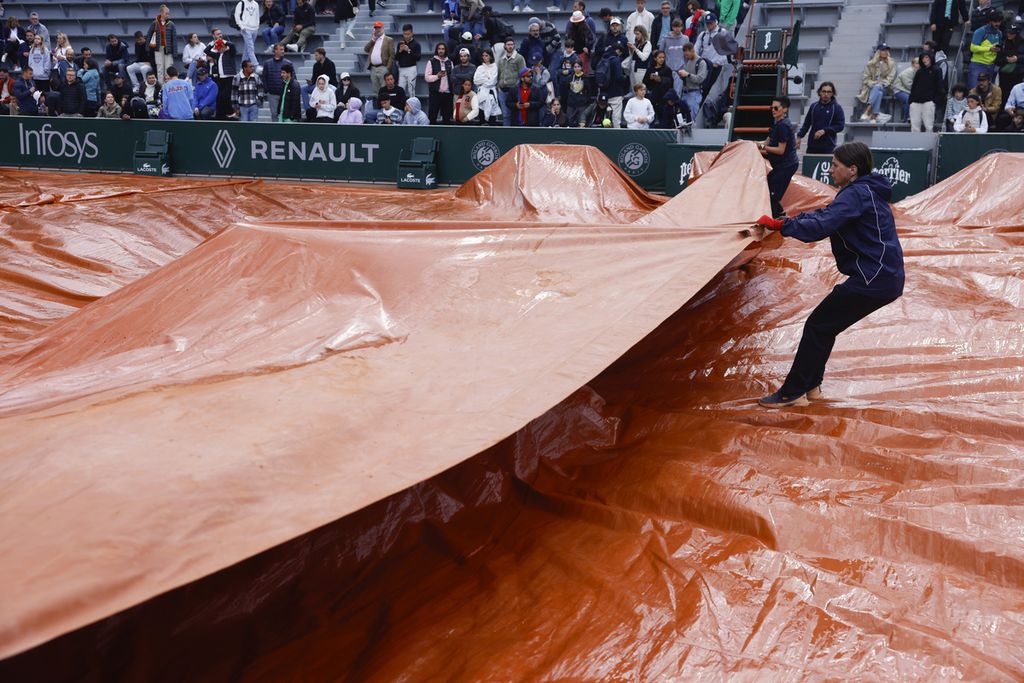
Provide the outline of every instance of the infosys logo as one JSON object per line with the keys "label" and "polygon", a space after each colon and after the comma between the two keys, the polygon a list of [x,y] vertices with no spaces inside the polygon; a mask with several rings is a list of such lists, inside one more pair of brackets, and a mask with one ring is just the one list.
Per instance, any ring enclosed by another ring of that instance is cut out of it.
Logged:
{"label": "infosys logo", "polygon": [[44,156],[73,159],[80,163],[85,159],[93,159],[98,156],[99,150],[96,143],[97,137],[95,132],[89,132],[84,135],[71,131],[62,132],[54,129],[50,123],[44,124],[36,130],[26,129],[23,123],[19,123],[19,153],[24,156]]}

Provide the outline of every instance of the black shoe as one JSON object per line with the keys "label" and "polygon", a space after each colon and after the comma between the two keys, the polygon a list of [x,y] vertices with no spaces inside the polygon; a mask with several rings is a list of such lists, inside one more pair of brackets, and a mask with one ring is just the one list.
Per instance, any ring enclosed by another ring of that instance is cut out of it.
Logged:
{"label": "black shoe", "polygon": [[758,400],[760,406],[772,408],[791,406],[808,406],[809,402],[805,394],[801,394],[791,397],[786,397],[781,394],[781,391],[777,391]]}

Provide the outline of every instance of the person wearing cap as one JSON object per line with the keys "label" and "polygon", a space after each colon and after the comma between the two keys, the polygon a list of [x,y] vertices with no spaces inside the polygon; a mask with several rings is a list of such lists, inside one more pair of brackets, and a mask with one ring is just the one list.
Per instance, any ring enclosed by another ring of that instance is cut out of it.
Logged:
{"label": "person wearing cap", "polygon": [[586,120],[586,127],[595,128],[611,128],[613,125],[612,118],[612,114],[609,103],[609,99],[606,94],[602,93],[597,96],[593,109],[589,113]]}
{"label": "person wearing cap", "polygon": [[443,124],[447,125],[451,123],[454,87],[451,79],[453,67],[453,63],[447,54],[447,47],[442,41],[435,46],[435,53],[427,62],[424,73],[424,79],[428,85],[428,117],[431,124],[435,123],[439,114]]}
{"label": "person wearing cap", "polygon": [[953,127],[954,132],[981,133],[986,133],[988,130],[988,122],[986,114],[981,105],[981,99],[978,94],[972,92],[967,97],[967,108],[962,111],[954,120]]}
{"label": "person wearing cap", "polygon": [[218,93],[218,86],[209,75],[208,67],[200,67],[195,70],[197,80],[194,86],[193,98],[194,102],[193,114],[196,119],[207,120],[212,120],[216,117]]}
{"label": "person wearing cap", "polygon": [[371,37],[364,47],[364,52],[369,58],[367,62],[371,80],[371,91],[376,92],[382,87],[385,74],[390,71],[395,59],[395,47],[394,40],[384,32],[384,24],[380,21],[376,21],[373,25]]}
{"label": "person wearing cap", "polygon": [[968,13],[966,0],[932,0],[930,12],[930,27],[932,38],[936,43],[939,50],[945,52],[949,50],[952,34],[955,27],[963,24],[968,17]]}
{"label": "person wearing cap", "polygon": [[451,77],[451,81],[455,86],[454,90],[458,91],[463,81],[467,79],[471,82],[473,82],[477,67],[470,59],[470,52],[468,48],[461,48],[458,52],[457,59],[452,68]]}
{"label": "person wearing cap", "polygon": [[528,65],[534,64],[538,58],[543,59],[546,55],[544,41],[540,38],[541,25],[539,20],[531,19],[526,36],[522,41],[518,50]]}
{"label": "person wearing cap", "polygon": [[243,51],[242,58],[256,61],[255,47],[255,40],[260,24],[261,15],[260,4],[255,0],[236,0],[233,10],[233,18],[243,39]]}
{"label": "person wearing cap", "polygon": [[13,89],[15,84],[15,79],[10,76],[8,67],[4,64],[0,64],[0,115],[10,115],[12,106],[16,106]]}
{"label": "person wearing cap", "polygon": [[999,27],[1002,21],[1002,14],[992,7],[986,14],[986,23],[973,32],[970,45],[971,60],[968,69],[967,86],[972,89],[977,85],[980,74],[987,73],[992,80],[995,76],[995,63],[1002,46],[1003,39],[1002,32]]}
{"label": "person wearing cap", "polygon": [[987,72],[983,72],[978,75],[978,81],[976,86],[968,92],[971,94],[976,94],[980,98],[983,110],[985,111],[990,125],[994,123],[999,114],[1003,102],[1001,89],[992,82],[991,78]]}
{"label": "person wearing cap", "polygon": [[[719,26],[717,16],[709,12],[706,16],[706,29],[700,34],[695,42],[695,49],[698,55],[710,62],[711,68],[703,86],[703,100],[711,102],[717,102],[719,98],[728,88],[733,71],[733,65],[729,62],[730,53],[721,48],[723,44],[735,44],[731,31],[726,31]],[[695,127],[705,127],[703,112],[699,112],[695,120]]]}
{"label": "person wearing cap", "polygon": [[831,164],[832,179],[839,189],[829,206],[783,219],[761,216],[756,223],[807,244],[829,238],[837,269],[847,279],[834,287],[808,317],[790,370],[780,389],[758,400],[761,407],[776,408],[794,405],[803,406],[822,397],[821,387],[827,364],[838,335],[867,316],[895,301],[903,294],[905,279],[904,259],[890,203],[893,188],[886,177],[873,171],[874,165],[871,151],[863,142],[855,141],[838,146],[834,151]]}
{"label": "person wearing cap", "polygon": [[650,32],[650,40],[653,46],[660,46],[664,38],[671,34],[672,30],[672,23],[678,16],[672,8],[672,3],[668,0],[663,0],[660,4],[660,12],[654,16]]}
{"label": "person wearing cap", "polygon": [[497,98],[502,112],[503,126],[512,126],[513,112],[509,109],[508,104],[512,91],[519,86],[519,75],[526,67],[525,60],[515,48],[515,41],[510,38],[505,41],[498,60],[498,91]]}
{"label": "person wearing cap", "polygon": [[360,90],[352,82],[351,75],[347,72],[340,73],[340,84],[336,91],[336,99],[339,107],[346,107],[350,98],[361,98]]}
{"label": "person wearing cap", "polygon": [[612,17],[609,23],[609,31],[605,49],[601,56],[602,60],[608,53],[608,48],[617,45],[619,46],[618,54],[625,55],[628,51],[628,42],[623,30],[623,21],[618,17]]}
{"label": "person wearing cap", "polygon": [[998,56],[996,64],[999,71],[999,84],[1004,94],[1008,96],[1015,86],[1024,80],[1024,42],[1021,35],[1021,17],[1016,17],[1007,27],[1003,47]]}
{"label": "person wearing cap", "polygon": [[588,26],[595,37],[598,35],[597,27],[594,20],[587,11],[584,0],[574,0],[572,5],[570,19],[567,23],[564,33],[568,33],[571,23],[572,14],[578,11],[583,15],[583,20]]}
{"label": "person wearing cap", "polygon": [[232,76],[230,101],[233,109],[232,118],[236,118],[242,121],[257,121],[259,109],[265,98],[265,93],[263,83],[259,75],[255,73],[255,68],[250,60],[243,60],[241,73]]}
{"label": "person wearing cap", "polygon": [[518,84],[508,92],[508,108],[511,113],[511,125],[518,126],[535,127],[539,126],[541,110],[546,100],[546,89],[533,86],[533,79],[534,75],[531,69],[523,68],[518,74]]}
{"label": "person wearing cap", "polygon": [[856,98],[866,106],[860,118],[861,121],[877,121],[881,99],[887,91],[891,92],[892,87],[897,75],[897,69],[895,61],[891,58],[888,45],[881,42],[876,48],[875,53],[865,66],[862,76],[862,89]]}
{"label": "person wearing cap", "polygon": [[301,100],[299,84],[295,78],[295,70],[293,65],[289,63],[281,67],[282,89],[279,108],[274,114],[274,119],[279,122],[299,122],[302,118]]}
{"label": "person wearing cap", "polygon": [[40,20],[37,12],[34,11],[29,14],[29,24],[27,29],[32,31],[34,35],[42,36],[43,42],[48,47],[50,43],[50,36],[47,28]]}
{"label": "person wearing cap", "polygon": [[654,15],[646,9],[646,0],[636,0],[636,9],[628,15],[625,26],[625,36],[628,44],[632,44],[635,40],[634,29],[638,26],[643,26],[649,36],[654,19]]}
{"label": "person wearing cap", "polygon": [[406,23],[402,28],[402,36],[397,45],[396,59],[398,66],[398,85],[408,93],[415,94],[418,75],[418,63],[422,55],[422,47],[418,40],[414,37],[412,24]]}
{"label": "person wearing cap", "polygon": [[116,101],[123,109],[127,109],[127,106],[132,96],[132,91],[123,75],[119,74],[115,74],[112,83],[108,92],[114,95]]}
{"label": "person wearing cap", "polygon": [[569,26],[564,39],[566,43],[571,41],[575,51],[581,55],[581,59],[590,61],[591,69],[596,68],[597,60],[593,57],[596,46],[596,38],[586,22],[582,11],[577,11],[570,17]]}
{"label": "person wearing cap", "polygon": [[625,51],[621,43],[613,42],[607,49],[602,58],[600,69],[608,75],[608,80],[603,84],[600,71],[595,75],[595,79],[602,93],[607,96],[612,115],[613,128],[621,128],[624,99],[629,90],[629,80],[622,68],[622,61]]}

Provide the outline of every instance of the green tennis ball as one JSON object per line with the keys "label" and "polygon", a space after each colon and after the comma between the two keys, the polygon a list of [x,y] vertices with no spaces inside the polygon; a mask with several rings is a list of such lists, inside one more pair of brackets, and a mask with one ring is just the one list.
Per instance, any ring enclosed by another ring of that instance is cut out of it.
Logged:
{"label": "green tennis ball", "polygon": [[602,122],[603,127],[610,127],[612,126],[612,122],[609,118],[605,118]]}

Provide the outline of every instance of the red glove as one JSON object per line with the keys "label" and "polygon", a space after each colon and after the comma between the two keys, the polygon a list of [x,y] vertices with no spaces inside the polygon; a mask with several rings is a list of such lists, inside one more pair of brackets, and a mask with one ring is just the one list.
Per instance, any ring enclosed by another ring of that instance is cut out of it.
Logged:
{"label": "red glove", "polygon": [[763,215],[755,222],[759,225],[764,226],[770,230],[779,230],[783,227],[784,221],[780,219],[776,219],[767,215]]}

